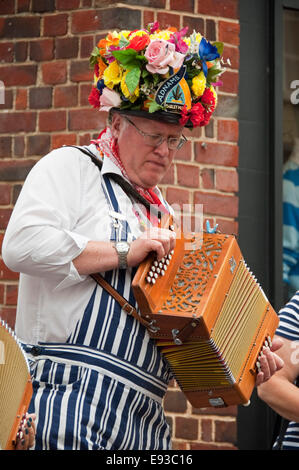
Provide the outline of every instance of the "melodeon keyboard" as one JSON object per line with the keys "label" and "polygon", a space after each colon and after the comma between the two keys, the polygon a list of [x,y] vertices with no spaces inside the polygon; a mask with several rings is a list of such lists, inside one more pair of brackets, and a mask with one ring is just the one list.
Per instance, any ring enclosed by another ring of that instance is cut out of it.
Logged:
{"label": "melodeon keyboard", "polygon": [[141,313],[150,323],[149,334],[156,340],[171,368],[178,384],[191,404],[198,408],[215,406],[220,407],[232,405],[248,404],[256,381],[258,359],[264,345],[270,345],[278,324],[278,318],[261,287],[246,264],[234,235],[199,233],[187,235],[181,234],[177,238],[175,249],[172,253],[159,262],[152,256],[148,258],[139,266],[133,281],[134,294]]}
{"label": "melodeon keyboard", "polygon": [[6,325],[4,321],[0,320],[0,449],[5,450],[13,450],[15,447],[17,433],[24,414],[27,412],[32,394],[32,386],[28,363],[24,352],[19,341],[12,330]]}

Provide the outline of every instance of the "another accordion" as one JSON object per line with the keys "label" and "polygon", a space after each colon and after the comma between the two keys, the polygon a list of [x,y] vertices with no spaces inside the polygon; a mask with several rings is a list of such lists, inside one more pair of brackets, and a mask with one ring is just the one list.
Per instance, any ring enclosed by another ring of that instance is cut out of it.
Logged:
{"label": "another accordion", "polygon": [[215,406],[228,406],[248,403],[254,387],[256,378],[256,363],[263,346],[270,343],[278,324],[278,318],[260,286],[244,261],[235,237],[223,234],[193,233],[188,236],[178,236],[174,252],[159,263],[153,258],[147,258],[139,267],[133,281],[134,294],[141,313],[151,323],[150,334],[157,342],[170,365],[177,382],[191,404],[197,408]]}
{"label": "another accordion", "polygon": [[12,330],[2,321],[0,321],[0,449],[9,450],[13,450],[15,445],[18,429],[23,416],[27,412],[32,393],[32,386],[28,363],[22,348],[18,340]]}

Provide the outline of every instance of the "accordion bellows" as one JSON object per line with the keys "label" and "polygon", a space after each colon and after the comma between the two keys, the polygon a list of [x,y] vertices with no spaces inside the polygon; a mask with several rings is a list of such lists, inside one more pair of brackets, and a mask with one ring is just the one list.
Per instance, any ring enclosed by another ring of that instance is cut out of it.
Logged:
{"label": "accordion bellows", "polygon": [[13,450],[19,426],[23,416],[27,412],[32,393],[32,386],[28,363],[21,345],[12,330],[2,321],[0,321],[0,449],[9,450]]}
{"label": "accordion bellows", "polygon": [[247,266],[234,236],[219,234],[193,233],[189,235],[179,234],[173,254],[159,264],[152,257],[143,262],[138,269],[133,282],[134,293],[142,316],[151,321],[152,327],[149,331],[151,337],[155,338],[171,368],[178,384],[192,405],[196,407],[223,406],[246,404],[249,400],[255,385],[256,375],[256,363],[263,346],[270,344],[278,324],[278,318],[261,287]]}

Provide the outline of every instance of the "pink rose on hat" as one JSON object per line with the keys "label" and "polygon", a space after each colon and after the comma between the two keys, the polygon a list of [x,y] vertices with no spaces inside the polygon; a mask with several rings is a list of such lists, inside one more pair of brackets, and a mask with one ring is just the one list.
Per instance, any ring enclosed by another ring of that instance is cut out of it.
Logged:
{"label": "pink rose on hat", "polygon": [[146,65],[147,70],[151,73],[165,74],[169,71],[169,66],[175,69],[179,68],[182,66],[185,56],[185,55],[175,50],[175,45],[163,39],[157,39],[150,42],[145,52],[145,58],[149,61]]}

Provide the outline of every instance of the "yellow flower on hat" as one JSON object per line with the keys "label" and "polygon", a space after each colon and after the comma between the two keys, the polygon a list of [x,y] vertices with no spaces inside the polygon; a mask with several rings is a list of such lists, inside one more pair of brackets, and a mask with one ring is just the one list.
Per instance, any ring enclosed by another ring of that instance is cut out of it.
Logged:
{"label": "yellow flower on hat", "polygon": [[114,86],[120,83],[122,78],[122,69],[119,65],[117,61],[115,60],[104,70],[103,77],[105,85],[109,88],[113,90]]}
{"label": "yellow flower on hat", "polygon": [[199,74],[192,79],[192,84],[191,88],[193,92],[196,97],[201,97],[204,92],[206,85],[206,78],[203,71],[202,70]]}
{"label": "yellow flower on hat", "polygon": [[136,87],[133,93],[130,93],[126,83],[126,77],[128,73],[128,71],[126,71],[123,75],[121,81],[121,90],[125,97],[129,99],[130,102],[134,103],[137,99],[139,96],[140,92],[139,85]]}
{"label": "yellow flower on hat", "polygon": [[210,89],[213,94],[215,98],[215,107],[217,104],[218,98],[217,93],[213,85],[212,86],[211,84]]}

